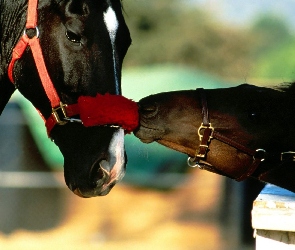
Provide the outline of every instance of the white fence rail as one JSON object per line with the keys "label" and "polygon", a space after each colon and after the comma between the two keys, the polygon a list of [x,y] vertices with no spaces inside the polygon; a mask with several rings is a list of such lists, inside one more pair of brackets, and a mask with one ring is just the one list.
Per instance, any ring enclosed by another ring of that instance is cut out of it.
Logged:
{"label": "white fence rail", "polygon": [[278,187],[273,185],[267,185],[261,192],[253,203],[252,218],[252,225],[254,229],[254,235],[256,238],[256,250],[295,250],[295,193]]}

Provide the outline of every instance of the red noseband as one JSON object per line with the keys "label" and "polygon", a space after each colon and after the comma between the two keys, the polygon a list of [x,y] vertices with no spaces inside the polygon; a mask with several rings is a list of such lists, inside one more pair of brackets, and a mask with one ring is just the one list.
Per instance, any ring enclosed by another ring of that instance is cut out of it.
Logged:
{"label": "red noseband", "polygon": [[52,114],[45,122],[46,127],[48,135],[49,135],[54,126],[58,124],[63,125],[71,120],[76,121],[76,119],[72,119],[70,118],[79,115],[79,119],[85,127],[99,126],[108,125],[114,125],[122,127],[128,134],[138,127],[139,119],[138,107],[137,103],[122,96],[118,95],[112,95],[108,93],[104,95],[99,94],[95,97],[85,96],[80,96],[77,104],[65,105],[61,104],[58,108],[54,109]]}
{"label": "red noseband", "polygon": [[82,121],[84,126],[89,127],[89,126],[112,125],[118,125],[128,132],[133,131],[138,125],[139,118],[138,109],[138,104],[122,96],[118,95],[113,95],[107,94],[103,95],[97,94],[96,97],[83,96],[79,97],[78,102],[79,107],[80,111],[80,117]]}
{"label": "red noseband", "polygon": [[[69,105],[62,103],[57,93],[46,68],[39,40],[39,31],[37,27],[37,12],[38,0],[29,0],[28,5],[28,11],[26,28],[22,37],[13,50],[11,61],[8,68],[8,75],[12,83],[13,81],[13,70],[15,62],[21,57],[28,46],[32,48],[31,49],[40,78],[44,89],[52,107],[52,113],[48,119],[44,119],[47,130],[48,136],[50,136],[51,131],[55,125],[63,125],[71,121],[80,121],[85,127],[107,125],[114,125],[122,127],[128,133],[135,129],[137,127],[139,118],[137,104],[133,101],[119,95],[113,95],[107,94],[103,95],[97,94],[97,97],[83,96],[79,97],[78,103]],[[36,29],[36,36],[29,38],[26,33],[27,29]],[[79,116],[79,119],[70,119],[75,116]]]}

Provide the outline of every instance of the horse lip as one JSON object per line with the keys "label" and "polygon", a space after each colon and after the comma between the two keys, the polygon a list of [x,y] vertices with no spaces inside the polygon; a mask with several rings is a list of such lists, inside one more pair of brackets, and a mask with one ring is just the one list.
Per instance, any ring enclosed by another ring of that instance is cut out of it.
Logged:
{"label": "horse lip", "polygon": [[82,194],[80,190],[78,189],[80,188],[75,188],[77,189],[73,190],[73,193],[82,198],[89,198],[83,195]]}
{"label": "horse lip", "polygon": [[104,186],[97,188],[99,189],[94,188],[91,190],[85,192],[85,193],[78,188],[74,189],[72,192],[76,195],[82,198],[89,198],[99,196],[104,196],[108,194],[112,188],[116,183],[116,181],[114,181],[109,183],[102,185]]}
{"label": "horse lip", "polygon": [[150,127],[146,125],[141,123],[139,128],[134,131],[134,135],[140,139],[143,143],[150,143],[154,141],[160,140],[162,136],[160,135],[164,134],[165,130],[163,129]]}
{"label": "horse lip", "polygon": [[164,133],[165,131],[165,129],[161,129],[160,127],[156,127],[150,126],[144,122],[142,120],[140,123],[140,126],[138,130],[143,129],[150,131],[155,131],[160,133]]}

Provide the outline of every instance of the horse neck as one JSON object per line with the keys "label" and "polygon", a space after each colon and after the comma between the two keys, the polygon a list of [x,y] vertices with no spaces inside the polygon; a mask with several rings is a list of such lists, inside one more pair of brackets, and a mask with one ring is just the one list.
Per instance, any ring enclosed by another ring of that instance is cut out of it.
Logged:
{"label": "horse neck", "polygon": [[27,0],[13,0],[15,1],[7,0],[0,0],[0,10],[1,8],[0,17],[0,115],[15,89],[13,84],[9,80],[7,74],[7,70],[9,62],[10,61],[13,47],[15,46],[21,35],[25,25],[26,17],[26,12]]}
{"label": "horse neck", "polygon": [[1,4],[0,7],[1,11],[0,16],[0,28],[1,50],[1,65],[5,64],[6,68],[9,62],[11,57],[12,49],[16,44],[21,36],[22,33],[25,26],[26,19],[27,5],[27,0],[17,0],[13,1],[7,0],[1,0]]}

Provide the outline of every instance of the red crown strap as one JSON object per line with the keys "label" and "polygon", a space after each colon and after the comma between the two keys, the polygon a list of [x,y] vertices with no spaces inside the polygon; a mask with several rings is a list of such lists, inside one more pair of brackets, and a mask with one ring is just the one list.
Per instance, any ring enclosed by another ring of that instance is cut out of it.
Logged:
{"label": "red crown strap", "polygon": [[38,0],[29,0],[28,5],[28,12],[27,16],[26,29],[34,29],[37,25],[37,12]]}

